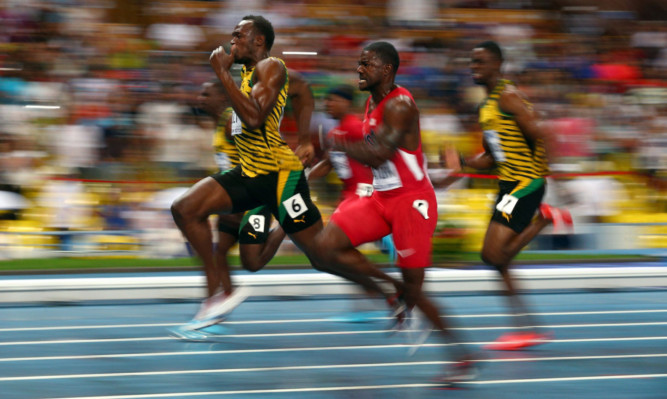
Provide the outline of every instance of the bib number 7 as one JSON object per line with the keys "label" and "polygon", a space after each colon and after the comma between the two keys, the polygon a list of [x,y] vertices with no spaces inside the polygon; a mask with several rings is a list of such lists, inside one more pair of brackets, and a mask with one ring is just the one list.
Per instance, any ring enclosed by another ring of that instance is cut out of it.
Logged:
{"label": "bib number 7", "polygon": [[505,194],[495,207],[498,211],[506,213],[507,215],[511,215],[515,206],[518,202],[518,198],[508,194]]}

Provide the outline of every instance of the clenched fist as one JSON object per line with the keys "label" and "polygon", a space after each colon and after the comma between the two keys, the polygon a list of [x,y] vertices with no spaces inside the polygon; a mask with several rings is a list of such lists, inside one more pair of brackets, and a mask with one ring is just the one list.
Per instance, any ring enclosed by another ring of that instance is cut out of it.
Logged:
{"label": "clenched fist", "polygon": [[214,70],[229,70],[234,62],[234,57],[226,52],[223,46],[220,46],[212,52],[210,56],[209,61]]}

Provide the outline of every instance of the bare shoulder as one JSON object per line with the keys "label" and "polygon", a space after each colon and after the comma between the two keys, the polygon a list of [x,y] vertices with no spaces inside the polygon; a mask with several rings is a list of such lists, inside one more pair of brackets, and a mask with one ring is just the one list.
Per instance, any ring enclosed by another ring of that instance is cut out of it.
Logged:
{"label": "bare shoulder", "polygon": [[419,112],[416,105],[412,98],[407,95],[402,94],[392,98],[388,100],[385,109],[389,110],[393,113],[411,112],[409,113]]}
{"label": "bare shoulder", "polygon": [[507,84],[503,90],[500,96],[500,100],[510,101],[514,101],[518,100],[522,101],[526,101],[527,97],[516,85],[512,84]]}
{"label": "bare shoulder", "polygon": [[278,76],[282,76],[283,81],[286,75],[286,68],[284,64],[279,60],[273,57],[269,57],[262,60],[257,63],[256,67],[256,71],[259,79],[266,78],[274,78]]}

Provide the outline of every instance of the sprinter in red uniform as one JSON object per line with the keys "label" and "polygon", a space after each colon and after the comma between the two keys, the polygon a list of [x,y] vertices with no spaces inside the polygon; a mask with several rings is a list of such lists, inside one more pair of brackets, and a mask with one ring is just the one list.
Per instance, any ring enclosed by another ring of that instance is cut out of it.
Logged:
{"label": "sprinter in red uniform", "polygon": [[399,64],[399,56],[392,44],[385,42],[375,42],[363,49],[358,63],[359,89],[371,92],[365,108],[363,128],[364,140],[352,142],[341,139],[335,142],[333,149],[341,151],[372,168],[374,192],[370,197],[361,198],[334,212],[331,221],[320,235],[320,256],[326,266],[337,272],[373,275],[375,266],[355,248],[362,243],[376,241],[389,234],[393,234],[397,255],[397,263],[403,276],[402,297],[408,307],[418,307],[449,343],[456,361],[441,382],[446,386],[474,378],[476,371],[470,356],[441,318],[437,308],[422,292],[426,268],[431,265],[432,236],[437,223],[437,204],[434,189],[427,174],[425,157],[423,153],[419,122],[419,111],[409,91],[394,83]]}

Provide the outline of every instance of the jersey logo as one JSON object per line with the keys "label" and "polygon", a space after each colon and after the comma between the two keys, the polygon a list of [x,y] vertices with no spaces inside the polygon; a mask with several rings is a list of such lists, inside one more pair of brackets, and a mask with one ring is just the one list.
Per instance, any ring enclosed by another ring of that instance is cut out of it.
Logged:
{"label": "jersey logo", "polygon": [[372,146],[376,145],[377,141],[376,138],[375,133],[372,129],[369,134],[365,136],[365,139],[366,143]]}
{"label": "jersey logo", "polygon": [[396,249],[396,253],[402,258],[405,258],[412,255],[416,252],[413,248],[406,248],[408,249],[400,250]]}
{"label": "jersey logo", "polygon": [[293,219],[294,223],[305,223],[305,217],[307,216],[303,215],[300,219]]}
{"label": "jersey logo", "polygon": [[413,203],[413,208],[415,208],[424,218],[425,219],[429,219],[428,211],[429,205],[427,201],[425,200],[415,200]]}
{"label": "jersey logo", "polygon": [[250,232],[247,232],[248,234],[249,235],[255,239],[257,239],[257,237],[254,233]]}

